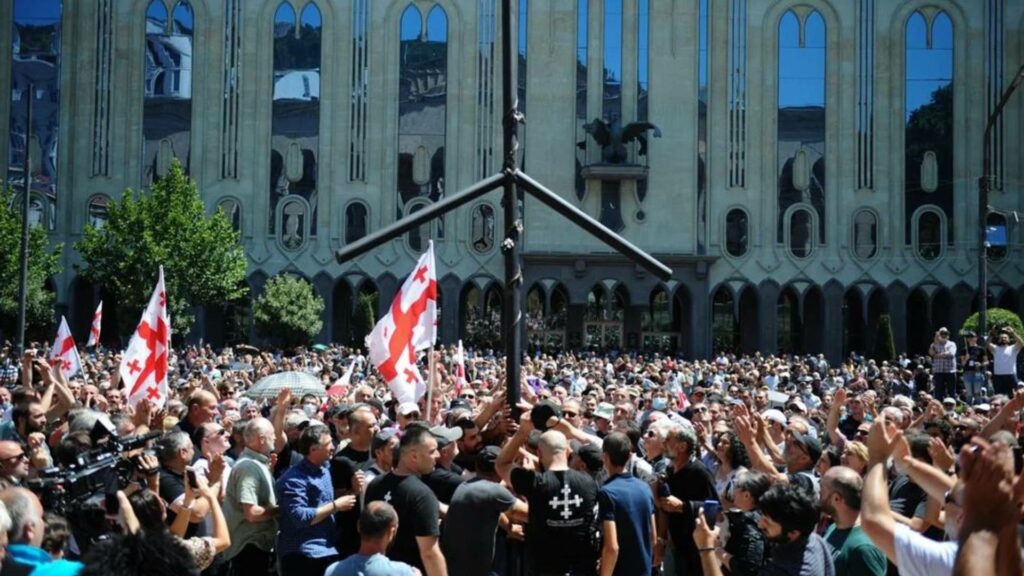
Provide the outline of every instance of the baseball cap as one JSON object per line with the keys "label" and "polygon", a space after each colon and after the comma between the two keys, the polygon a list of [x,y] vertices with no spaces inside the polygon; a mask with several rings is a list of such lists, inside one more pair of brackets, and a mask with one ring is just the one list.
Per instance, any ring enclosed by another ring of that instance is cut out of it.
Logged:
{"label": "baseball cap", "polygon": [[462,428],[458,427],[451,428],[441,425],[430,427],[430,432],[437,440],[439,450],[462,438],[463,434]]}
{"label": "baseball cap", "polygon": [[472,406],[466,400],[459,398],[455,398],[450,401],[448,410],[451,411],[461,408],[469,410],[472,410]]}
{"label": "baseball cap", "polygon": [[813,462],[816,463],[821,456],[822,448],[820,441],[815,437],[810,434],[802,434],[798,432],[792,432],[792,441],[796,444],[804,448]]}
{"label": "baseball cap", "polygon": [[549,421],[552,417],[561,418],[561,408],[552,402],[548,401],[542,401],[532,408],[530,415],[531,422],[536,429],[543,431],[547,430]]}
{"label": "baseball cap", "polygon": [[416,403],[410,402],[406,402],[400,404],[397,409],[397,413],[402,416],[407,416],[413,413],[419,413],[420,411],[419,407]]}
{"label": "baseball cap", "polygon": [[782,411],[772,408],[774,409],[768,409],[762,412],[762,416],[767,420],[785,426],[788,420],[784,413]]}
{"label": "baseball cap", "polygon": [[371,442],[371,454],[386,446],[391,439],[397,437],[397,430],[394,428],[386,428],[377,432],[374,436]]}
{"label": "baseball cap", "polygon": [[495,472],[495,463],[500,451],[499,447],[491,445],[488,445],[479,450],[475,458],[475,466],[478,473],[482,472],[486,473]]}
{"label": "baseball cap", "polygon": [[601,418],[610,421],[614,418],[614,407],[612,404],[605,402],[600,402],[592,414],[596,418]]}

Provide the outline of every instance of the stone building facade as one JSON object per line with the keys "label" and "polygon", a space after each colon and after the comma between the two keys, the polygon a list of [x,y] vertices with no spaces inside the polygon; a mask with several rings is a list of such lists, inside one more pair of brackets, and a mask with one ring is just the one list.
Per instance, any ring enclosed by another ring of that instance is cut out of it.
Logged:
{"label": "stone building facade", "polygon": [[[513,16],[520,75],[518,94],[526,118],[520,159],[530,174],[675,270],[669,283],[653,278],[535,201],[524,205],[527,338],[533,345],[665,349],[701,358],[719,348],[821,352],[832,358],[873,348],[879,317],[889,314],[898,350],[921,351],[940,324],[955,328],[976,308],[978,193],[985,120],[1024,59],[1024,0],[520,0]],[[69,247],[88,224],[103,225],[106,202],[128,188],[144,188],[177,157],[197,183],[211,211],[223,208],[240,232],[249,262],[249,284],[255,296],[269,277],[284,272],[306,276],[327,303],[322,341],[358,342],[365,329],[364,304],[388,303],[428,237],[435,240],[441,292],[441,339],[494,345],[501,290],[500,211],[498,192],[353,262],[335,262],[335,249],[499,170],[501,143],[500,0],[13,0],[0,7],[0,43],[13,49],[0,63],[0,93],[10,94],[0,114],[10,136],[0,142],[9,184],[23,186],[26,84],[34,81],[32,208],[33,218]],[[1024,307],[1024,236],[1016,216],[1024,201],[1024,94],[1018,94],[997,122],[992,141],[992,239],[990,271],[990,303],[1019,311]],[[51,282],[77,333],[84,333],[101,290],[76,277],[77,253],[65,250],[64,273]],[[217,343],[242,337],[235,308],[202,311],[196,335]],[[645,136],[616,148],[616,131]],[[614,135],[601,144],[596,119]],[[651,122],[658,130],[638,130],[635,122]]]}

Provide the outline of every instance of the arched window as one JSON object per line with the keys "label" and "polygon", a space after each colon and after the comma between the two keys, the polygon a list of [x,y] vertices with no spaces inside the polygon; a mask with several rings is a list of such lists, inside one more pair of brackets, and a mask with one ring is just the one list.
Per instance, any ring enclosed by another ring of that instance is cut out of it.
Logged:
{"label": "arched window", "polygon": [[[430,223],[419,226],[410,230],[407,234],[407,239],[409,247],[412,251],[418,253],[423,251],[426,247],[426,241],[429,237],[430,233]],[[423,202],[417,202],[412,204],[408,207],[408,211],[406,215],[410,215],[422,209],[427,204]]]}
{"label": "arched window", "polygon": [[366,205],[359,202],[353,202],[347,206],[345,220],[345,243],[348,244],[360,239],[365,236],[367,232],[368,212]]}
{"label": "arched window", "polygon": [[715,292],[712,299],[712,326],[713,346],[715,351],[732,350],[738,347],[740,333],[732,292],[725,286],[720,286]]}
{"label": "arched window", "polygon": [[729,211],[726,218],[726,251],[730,256],[739,257],[745,255],[748,249],[748,215],[744,210],[738,209],[734,209]]}
{"label": "arched window", "polygon": [[218,205],[218,208],[222,211],[232,225],[232,229],[236,232],[241,232],[242,217],[241,212],[241,207],[237,200],[231,198],[222,200]]}
{"label": "arched window", "polygon": [[800,203],[810,205],[817,214],[819,242],[825,242],[824,217],[825,200],[826,90],[826,26],[822,15],[816,10],[801,16],[791,9],[782,16],[778,28],[778,93],[777,130],[778,186],[778,241],[783,242],[785,213],[790,206]]}
{"label": "arched window", "polygon": [[679,335],[678,330],[677,315],[671,310],[669,294],[664,287],[657,287],[651,292],[647,307],[642,314],[642,327],[643,331],[642,342],[643,349],[652,351],[669,352],[678,348]]}
{"label": "arched window", "polygon": [[814,241],[812,227],[813,218],[809,210],[805,209],[799,209],[792,212],[790,216],[789,233],[789,248],[792,255],[797,258],[806,258],[813,252]]}
{"label": "arched window", "polygon": [[[445,153],[447,101],[448,21],[445,11],[437,4],[430,10],[425,20],[416,4],[410,3],[402,14],[400,21],[400,39],[398,109],[398,216],[407,211],[407,205],[418,197],[437,201],[445,195]],[[438,236],[443,235],[443,227],[439,222]]]}
{"label": "arched window", "polygon": [[865,260],[873,258],[877,254],[878,242],[878,222],[875,213],[869,210],[861,210],[856,212],[853,218],[853,247],[855,256],[860,259]]}
{"label": "arched window", "polygon": [[932,205],[941,211],[949,227],[947,241],[952,241],[954,141],[954,31],[952,21],[945,12],[931,13],[914,12],[907,21],[905,31],[905,172],[904,176],[905,188],[906,240],[909,244],[913,216],[921,206]]}
{"label": "arched window", "polygon": [[495,221],[495,213],[493,207],[487,204],[482,204],[477,206],[473,209],[471,221],[471,244],[474,250],[479,253],[489,252],[494,245]]}
{"label": "arched window", "polygon": [[[320,103],[320,77],[322,34],[322,18],[317,5],[312,2],[305,5],[298,19],[289,1],[282,1],[274,16],[273,35],[274,52],[272,79],[273,87],[271,114],[270,206],[275,207],[289,196],[298,195],[309,204],[309,234],[316,236]],[[270,232],[275,233],[273,219],[270,224]]]}
{"label": "arched window", "polygon": [[108,214],[108,204],[110,200],[106,195],[100,194],[90,198],[87,209],[88,213],[88,225],[98,230],[103,228],[107,222]]}
{"label": "arched window", "polygon": [[603,321],[607,319],[607,298],[605,290],[602,286],[595,286],[588,294],[586,320],[592,322]]}
{"label": "arched window", "polygon": [[[30,186],[32,197],[45,204],[39,221],[46,223],[47,229],[54,230],[56,226],[57,164],[60,111],[61,24],[62,6],[61,0],[13,0],[13,23],[11,56],[9,104],[8,153],[6,182],[22,193],[25,179],[23,171],[26,152],[30,150],[32,171]],[[27,125],[28,101],[34,99],[31,131]],[[28,93],[28,83],[33,84],[33,94]],[[5,21],[7,26],[11,27],[11,21]]]}
{"label": "arched window", "polygon": [[998,212],[990,212],[987,217],[987,241],[988,245],[987,254],[989,259],[993,261],[999,261],[1004,259],[1007,254],[1008,238],[1009,235],[1006,216]]}
{"label": "arched window", "polygon": [[150,0],[146,15],[146,51],[144,81],[143,127],[143,183],[147,184],[165,175],[173,158],[179,161],[187,172],[190,162],[190,134],[192,110],[192,77],[194,16],[192,8],[187,0],[178,0],[169,16],[163,0]]}
{"label": "arched window", "polygon": [[923,259],[929,261],[937,259],[942,253],[943,231],[943,223],[939,213],[934,210],[927,210],[920,213],[917,224],[917,253]]}
{"label": "arched window", "polygon": [[796,293],[791,289],[785,289],[780,296],[777,304],[778,350],[784,353],[792,353],[799,352],[802,344],[802,325],[799,314],[799,303]]}

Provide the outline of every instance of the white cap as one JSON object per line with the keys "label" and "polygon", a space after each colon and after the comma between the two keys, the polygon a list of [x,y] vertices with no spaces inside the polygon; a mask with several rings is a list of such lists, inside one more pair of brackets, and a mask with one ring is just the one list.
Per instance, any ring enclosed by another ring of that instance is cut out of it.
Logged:
{"label": "white cap", "polygon": [[420,411],[419,407],[416,403],[410,402],[406,402],[398,405],[397,413],[402,416],[407,416],[413,413],[419,413]]}

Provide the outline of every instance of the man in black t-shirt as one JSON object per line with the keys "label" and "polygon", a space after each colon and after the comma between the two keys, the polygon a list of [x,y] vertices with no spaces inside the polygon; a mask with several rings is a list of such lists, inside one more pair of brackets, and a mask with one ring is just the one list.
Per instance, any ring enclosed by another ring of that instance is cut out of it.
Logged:
{"label": "man in black t-shirt", "polygon": [[[665,481],[670,495],[659,498],[658,506],[667,516],[667,526],[674,553],[676,575],[703,575],[699,553],[693,537],[696,516],[699,512],[702,503],[707,500],[718,500],[714,478],[697,455],[698,440],[692,427],[673,424],[666,437],[665,446],[673,461]],[[656,557],[661,557],[664,543],[659,541]]]}
{"label": "man in black t-shirt", "polygon": [[593,477],[568,467],[569,444],[562,432],[549,430],[540,436],[538,450],[543,472],[528,470],[513,464],[519,450],[525,443],[534,427],[527,412],[521,420],[519,430],[501,451],[495,465],[502,478],[511,485],[516,492],[527,499],[529,509],[526,530],[526,542],[531,574],[587,576],[595,574],[600,549],[596,514],[598,485]]}
{"label": "man in black t-shirt", "polygon": [[[186,468],[194,458],[195,452],[192,441],[186,433],[179,431],[172,431],[159,440],[157,451],[160,462],[159,496],[168,504],[167,522],[169,526],[183,507],[185,492],[185,480]],[[209,506],[201,499],[192,504],[190,523],[186,529],[185,538],[207,535],[203,521],[209,512]]]}
{"label": "man in black t-shirt", "polygon": [[433,427],[431,431],[438,443],[439,456],[435,468],[427,475],[421,478],[434,493],[442,504],[446,505],[450,503],[455,491],[465,480],[461,475],[461,469],[455,470],[456,466],[453,461],[457,451],[456,443],[462,436],[463,431],[460,427],[449,428],[442,425]]}
{"label": "man in black t-shirt", "polygon": [[[347,414],[350,443],[336,454],[331,463],[332,482],[336,496],[352,494],[360,496],[364,487],[363,482],[363,473],[358,470],[370,460],[370,447],[373,437],[379,429],[376,417],[368,405],[359,405]],[[337,513],[335,517],[337,532],[335,544],[341,559],[358,552],[360,542],[357,525],[360,513],[360,509],[358,505],[349,510]]]}
{"label": "man in black t-shirt", "polygon": [[395,468],[390,472],[374,479],[367,488],[365,502],[385,501],[395,508],[400,520],[397,534],[388,555],[390,559],[407,563],[421,570],[428,576],[447,574],[447,567],[439,545],[439,503],[435,495],[419,478],[433,470],[438,455],[437,442],[425,423],[411,423],[405,429],[399,445],[399,459]]}

